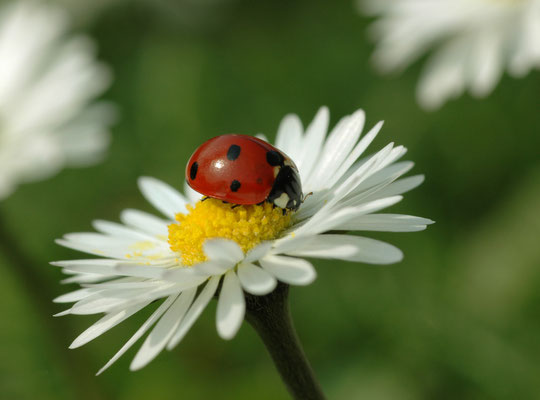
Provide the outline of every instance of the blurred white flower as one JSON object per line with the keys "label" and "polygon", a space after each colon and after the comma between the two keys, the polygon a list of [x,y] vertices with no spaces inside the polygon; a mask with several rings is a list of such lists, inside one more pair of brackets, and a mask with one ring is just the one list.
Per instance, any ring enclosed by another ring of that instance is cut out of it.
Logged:
{"label": "blurred white flower", "polygon": [[421,76],[417,89],[417,97],[420,105],[427,109],[436,109],[449,99],[457,97],[467,89],[474,97],[484,97],[490,94],[506,69],[514,77],[521,77],[532,69],[540,67],[540,0],[359,0],[360,9],[368,14],[381,17],[371,25],[371,33],[378,43],[373,56],[373,61],[382,72],[400,72],[429,50],[434,49]]}
{"label": "blurred white flower", "polygon": [[298,167],[305,194],[311,192],[297,213],[284,213],[267,202],[262,205],[232,207],[214,199],[199,201],[202,196],[186,186],[186,196],[155,178],[140,178],[139,185],[142,193],[167,219],[136,210],[125,210],[121,215],[122,224],[95,220],[94,227],[100,233],[72,233],[57,241],[60,245],[104,258],[53,262],[71,276],[64,282],[81,284],[82,288],[55,299],[60,303],[75,303],[61,314],[106,314],[71,343],[72,349],[84,345],[157,300],[163,300],[157,309],[100,372],[111,365],[147,332],[151,330],[132,362],[131,369],[143,368],[165,348],[172,349],[183,339],[221,285],[216,316],[217,331],[224,340],[233,338],[244,320],[245,306],[243,291],[256,295],[264,295],[273,291],[278,281],[293,285],[308,285],[317,277],[312,264],[304,258],[336,259],[373,264],[390,264],[402,260],[402,252],[391,244],[348,233],[354,231],[414,232],[423,230],[434,221],[414,216],[378,212],[402,200],[401,195],[423,183],[422,175],[399,179],[414,166],[410,161],[397,162],[406,152],[405,148],[391,143],[372,155],[363,154],[383,126],[380,122],[361,138],[366,114],[361,110],[341,119],[326,139],[329,120],[328,110],[323,107],[305,131],[297,115],[285,116],[277,135],[276,146],[288,154]]}
{"label": "blurred white flower", "polygon": [[31,1],[18,1],[3,6],[0,10],[0,200],[8,196],[18,184],[46,178],[57,172],[66,165],[85,166],[100,161],[109,142],[108,127],[114,119],[114,110],[111,105],[102,102],[90,104],[95,97],[99,95],[109,86],[111,79],[109,69],[95,61],[95,51],[93,42],[85,36],[66,37],[69,19],[64,11],[55,7]]}

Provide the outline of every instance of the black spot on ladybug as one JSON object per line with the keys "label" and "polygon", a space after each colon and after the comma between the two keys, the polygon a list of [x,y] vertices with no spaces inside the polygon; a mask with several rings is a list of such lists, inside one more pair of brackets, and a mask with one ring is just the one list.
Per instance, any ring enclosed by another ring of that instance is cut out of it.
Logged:
{"label": "black spot on ladybug", "polygon": [[240,188],[241,184],[238,180],[233,180],[230,185],[230,187],[231,191],[236,192]]}
{"label": "black spot on ladybug", "polygon": [[194,180],[196,177],[198,169],[198,164],[199,163],[195,162],[191,165],[190,172],[190,176],[191,180]]}
{"label": "black spot on ladybug", "polygon": [[282,155],[278,152],[274,150],[273,150],[266,152],[266,159],[269,165],[274,166],[279,166],[283,165],[284,159]]}
{"label": "black spot on ladybug", "polygon": [[232,161],[236,160],[239,156],[241,151],[241,147],[237,145],[234,144],[230,146],[227,153],[227,158]]}
{"label": "black spot on ladybug", "polygon": [[259,184],[263,184],[263,182],[262,178],[258,177],[260,178],[257,178],[256,183]]}

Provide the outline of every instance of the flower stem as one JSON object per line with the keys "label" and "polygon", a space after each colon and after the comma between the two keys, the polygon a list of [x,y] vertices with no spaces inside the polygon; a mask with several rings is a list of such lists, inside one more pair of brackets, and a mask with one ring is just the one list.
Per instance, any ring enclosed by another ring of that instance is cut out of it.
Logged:
{"label": "flower stem", "polygon": [[320,400],[325,399],[323,392],[304,353],[300,342],[295,331],[291,317],[288,300],[289,286],[280,282],[276,289],[270,294],[263,296],[257,296],[246,294],[246,319],[258,333],[272,358],[281,377],[294,399],[311,400]]}

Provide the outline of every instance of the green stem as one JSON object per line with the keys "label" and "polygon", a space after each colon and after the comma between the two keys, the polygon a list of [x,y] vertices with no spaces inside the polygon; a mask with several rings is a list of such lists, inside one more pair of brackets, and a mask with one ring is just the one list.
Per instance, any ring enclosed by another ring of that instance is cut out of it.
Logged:
{"label": "green stem", "polygon": [[274,362],[276,367],[293,398],[300,400],[321,400],[325,399],[323,392],[304,353],[300,342],[295,331],[291,317],[288,300],[289,286],[281,282],[272,293],[264,296],[257,296],[246,294],[246,319],[253,327],[261,338]]}

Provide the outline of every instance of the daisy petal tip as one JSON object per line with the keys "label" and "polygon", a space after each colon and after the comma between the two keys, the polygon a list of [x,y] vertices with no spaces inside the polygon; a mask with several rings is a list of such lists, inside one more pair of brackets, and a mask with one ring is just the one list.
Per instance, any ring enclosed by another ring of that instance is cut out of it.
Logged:
{"label": "daisy petal tip", "polygon": [[145,367],[159,355],[159,353],[152,356],[150,356],[145,352],[141,352],[139,351],[134,358],[131,363],[129,367],[130,372],[131,371],[137,371]]}
{"label": "daisy petal tip", "polygon": [[306,274],[303,281],[301,285],[304,286],[310,285],[312,283],[317,279],[317,273],[315,269],[316,268],[312,268],[310,272],[312,273],[310,274]]}
{"label": "daisy petal tip", "polygon": [[101,369],[96,372],[95,376],[99,376],[109,368],[112,364],[112,363],[108,362],[110,363],[108,363],[101,368]]}
{"label": "daisy petal tip", "polygon": [[394,248],[392,252],[392,254],[388,254],[387,258],[385,260],[381,260],[379,264],[382,265],[389,265],[398,263],[402,262],[404,258],[404,254],[400,249],[396,248]]}
{"label": "daisy petal tip", "polygon": [[236,325],[238,326],[231,327],[227,327],[218,325],[217,328],[218,335],[224,340],[231,340],[235,337],[241,326],[241,324]]}
{"label": "daisy petal tip", "polygon": [[153,181],[154,179],[154,178],[147,176],[141,176],[137,178],[137,183],[139,187],[140,188]]}
{"label": "daisy petal tip", "polygon": [[240,328],[245,315],[245,300],[241,285],[238,278],[234,272],[228,271],[224,278],[220,295],[218,301],[216,316],[216,325],[219,336],[226,340],[232,339]]}
{"label": "daisy petal tip", "polygon": [[78,339],[80,338],[76,338],[68,347],[70,349],[75,349],[80,347],[87,343],[80,340]]}
{"label": "daisy petal tip", "polygon": [[329,116],[330,112],[328,106],[324,105],[320,107],[317,113],[318,115],[319,113],[325,115],[325,117]]}
{"label": "daisy petal tip", "polygon": [[365,118],[365,114],[366,115],[364,110],[360,108],[361,109],[357,109],[352,115],[352,116],[357,118],[359,117],[361,118]]}
{"label": "daisy petal tip", "polygon": [[134,362],[137,360],[133,360],[129,367],[129,370],[133,372],[137,371],[143,368],[146,365],[143,365],[137,362]]}
{"label": "daisy petal tip", "polygon": [[302,277],[297,279],[293,284],[297,286],[307,286],[311,284],[316,280],[317,276],[316,270],[313,267],[308,269]]}

